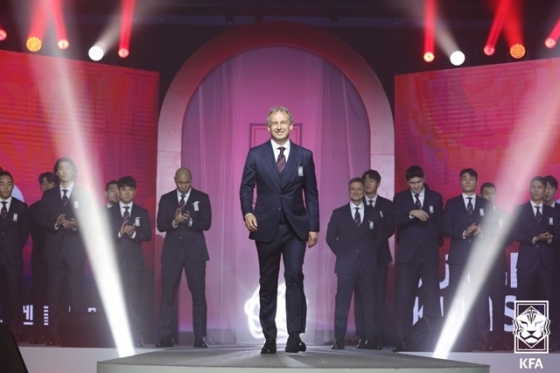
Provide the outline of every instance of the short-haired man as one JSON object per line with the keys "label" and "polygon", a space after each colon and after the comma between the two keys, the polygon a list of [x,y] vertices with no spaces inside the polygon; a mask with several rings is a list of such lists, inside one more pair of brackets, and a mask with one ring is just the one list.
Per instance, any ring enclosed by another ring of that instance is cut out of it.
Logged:
{"label": "short-haired man", "polygon": [[439,302],[439,247],[443,245],[443,239],[441,233],[441,225],[443,205],[441,194],[431,190],[424,184],[424,172],[420,166],[414,165],[407,169],[405,175],[409,188],[396,194],[393,201],[394,223],[397,230],[396,279],[395,315],[396,319],[396,350],[407,350],[403,338],[413,325],[413,314],[414,300],[418,289],[419,279],[426,293],[423,315],[427,317],[441,317],[441,310]]}
{"label": "short-haired man", "polygon": [[[367,340],[365,332],[365,327],[364,312],[362,306],[360,287],[356,286],[354,290],[355,301],[354,304],[354,310],[356,329],[356,333],[359,338],[357,349],[367,348],[382,349],[382,339],[384,334],[386,299],[386,294],[388,274],[388,266],[392,259],[388,240],[394,233],[394,228],[392,224],[393,205],[392,201],[377,194],[378,189],[381,183],[381,176],[377,170],[367,170],[362,176],[365,187],[365,193],[364,202],[367,208],[372,208],[378,212],[382,219],[384,236],[381,240],[379,248],[377,251],[377,267],[374,273],[373,298],[374,302],[374,336],[373,340]],[[366,342],[373,343],[373,346],[367,346]]]}
{"label": "short-haired man", "polygon": [[151,227],[148,210],[133,202],[137,188],[136,180],[129,175],[118,179],[119,199],[120,201],[108,210],[111,223],[111,230],[115,243],[115,249],[119,267],[119,271],[127,310],[130,327],[135,347],[143,347],[143,308],[141,298],[144,269],[144,256],[142,248],[142,242],[150,241],[152,237]]}
{"label": "short-haired man", "polygon": [[[87,228],[87,222],[80,220],[88,213],[79,213],[88,207],[88,200],[86,192],[75,184],[77,173],[77,169],[73,159],[66,157],[57,159],[53,169],[59,180],[59,187],[45,191],[42,198],[42,202],[45,213],[42,223],[47,230],[45,241],[44,256],[47,262],[48,281],[47,286],[49,317],[48,335],[46,339],[46,345],[60,345],[59,328],[62,315],[69,303],[72,312],[83,311],[83,283],[85,263],[87,257],[84,243],[80,231]],[[68,302],[63,301],[67,298]]]}
{"label": "short-haired man", "polygon": [[[31,205],[29,209],[30,221],[30,231],[33,243],[32,248],[31,260],[32,280],[33,323],[34,335],[30,342],[33,344],[43,344],[46,331],[44,324],[44,310],[47,305],[47,264],[44,255],[44,249],[47,230],[41,223],[45,213],[42,207],[41,199]],[[59,181],[53,172],[44,172],[39,175],[38,182],[42,193],[57,186]]]}
{"label": "short-haired man", "polygon": [[116,180],[112,180],[108,182],[107,181],[105,188],[105,196],[107,201],[106,206],[107,210],[108,209],[115,205],[119,203],[120,199],[119,198],[119,190],[118,181]]}
{"label": "short-haired man", "polygon": [[377,269],[377,251],[383,236],[383,225],[380,213],[372,208],[367,208],[363,202],[364,194],[364,181],[360,178],[352,178],[349,183],[350,202],[334,210],[329,221],[326,238],[327,243],[336,257],[335,272],[337,276],[337,289],[335,301],[335,341],[331,349],[344,349],[347,324],[353,289],[359,287],[362,295],[360,300],[364,316],[365,339],[363,348],[374,349],[373,339],[375,335],[374,324],[374,302],[372,288],[374,284],[374,276]]}
{"label": "short-haired man", "polygon": [[204,338],[207,332],[207,306],[205,294],[205,285],[206,263],[210,259],[203,231],[207,231],[211,228],[212,216],[210,201],[208,195],[191,187],[192,181],[192,175],[190,170],[186,168],[179,168],[176,172],[174,179],[177,188],[162,196],[159,202],[157,217],[157,229],[161,232],[166,232],[161,258],[162,264],[162,292],[160,308],[160,340],[156,343],[156,347],[174,347],[174,342],[172,336],[173,328],[176,324],[175,315],[175,300],[182,273],[185,272],[192,299],[194,342],[193,346],[197,348],[207,348]]}
{"label": "short-haired man", "polygon": [[28,206],[23,202],[12,196],[14,181],[12,175],[7,171],[0,171],[0,293],[5,296],[5,300],[0,303],[2,310],[3,321],[11,330],[18,341],[22,341],[23,323],[22,317],[23,269],[23,255],[22,251],[29,234],[29,219]]}
{"label": "short-haired man", "polygon": [[[480,296],[478,291],[470,291],[473,285],[466,285],[470,279],[472,284],[477,274],[466,272],[466,266],[475,246],[479,241],[483,231],[483,222],[488,213],[486,200],[476,195],[478,176],[477,172],[471,168],[467,168],[460,171],[459,177],[462,192],[459,196],[449,199],[445,205],[441,227],[443,235],[449,237],[451,241],[448,258],[449,272],[449,283],[445,300],[445,313],[447,317],[454,306],[456,310],[461,310],[464,301],[470,311],[464,316],[465,320],[464,329],[467,335],[463,335],[463,339],[461,349],[480,349],[485,350],[488,343],[489,326],[486,322],[488,318],[481,316],[488,313],[488,299]],[[463,283],[465,291],[459,294],[458,289]]]}
{"label": "short-haired man", "polygon": [[[493,241],[488,250],[488,256],[491,260],[491,263],[487,278],[484,284],[483,293],[492,300],[492,322],[493,328],[489,335],[489,343],[487,346],[489,351],[496,350],[503,350],[511,348],[503,341],[505,318],[505,298],[506,294],[507,264],[506,252],[505,248],[511,244],[510,236],[508,230],[510,217],[507,212],[497,207],[495,203],[497,195],[497,190],[495,184],[488,182],[484,182],[480,188],[480,196],[488,201],[490,213],[486,219],[485,224],[485,232],[492,237],[496,237],[497,241]],[[485,318],[489,320],[489,312]]]}
{"label": "short-haired man", "polygon": [[[281,257],[284,264],[284,276],[286,280],[286,317],[288,336],[285,351],[291,353],[305,352],[307,347],[300,337],[306,328],[307,305],[304,288],[303,264],[306,246],[311,249],[317,242],[319,227],[319,214],[318,191],[312,152],[292,142],[288,137],[293,129],[293,119],[290,111],[284,107],[274,107],[269,112],[267,119],[267,128],[271,135],[270,140],[249,150],[244,167],[240,191],[240,199],[243,218],[249,232],[249,238],[255,241],[259,260],[260,284],[259,296],[260,308],[259,317],[265,341],[260,353],[267,354],[276,353],[277,326],[275,322],[278,278]],[[253,207],[255,187],[256,189],[256,202]]]}

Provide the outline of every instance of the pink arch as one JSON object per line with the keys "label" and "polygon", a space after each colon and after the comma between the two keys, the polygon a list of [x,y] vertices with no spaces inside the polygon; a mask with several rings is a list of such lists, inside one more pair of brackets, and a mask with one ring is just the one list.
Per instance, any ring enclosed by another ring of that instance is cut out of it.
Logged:
{"label": "pink arch", "polygon": [[175,187],[171,176],[181,165],[181,145],[183,122],[187,107],[195,91],[206,76],[215,68],[228,59],[245,51],[261,47],[284,46],[302,49],[317,55],[328,61],[342,71],[355,86],[363,101],[367,113],[371,131],[371,166],[380,171],[384,178],[381,194],[392,197],[394,189],[394,125],[389,103],[381,84],[374,72],[361,56],[341,40],[323,30],[302,24],[285,22],[261,22],[235,28],[210,41],[202,47],[185,62],[173,81],[165,97],[160,115],[158,127],[157,196]]}

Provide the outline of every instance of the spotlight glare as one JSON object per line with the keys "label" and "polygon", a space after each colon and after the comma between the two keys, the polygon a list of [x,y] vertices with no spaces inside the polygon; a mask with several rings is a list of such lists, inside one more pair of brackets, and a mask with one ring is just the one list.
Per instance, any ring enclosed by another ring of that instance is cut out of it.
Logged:
{"label": "spotlight glare", "polygon": [[454,51],[450,56],[450,61],[454,66],[458,66],[462,65],[465,61],[465,56],[463,52],[459,51]]}
{"label": "spotlight glare", "polygon": [[7,37],[7,32],[3,29],[0,28],[0,41],[2,41],[6,39]]}
{"label": "spotlight glare", "polygon": [[68,40],[64,39],[62,39],[58,41],[58,47],[63,50],[67,49],[69,47],[69,43]]}
{"label": "spotlight glare", "polygon": [[555,47],[556,43],[556,41],[552,38],[547,38],[545,41],[545,46],[550,49]]}
{"label": "spotlight glare", "polygon": [[521,44],[517,43],[518,44],[513,44],[510,48],[510,54],[512,58],[516,59],[520,59],[524,57],[526,53],[525,47]]}
{"label": "spotlight glare", "polygon": [[101,60],[104,56],[104,50],[99,46],[95,45],[89,49],[88,54],[91,60],[96,61],[97,61]]}
{"label": "spotlight glare", "polygon": [[32,52],[36,52],[40,50],[42,46],[42,42],[38,37],[32,36],[27,39],[26,44],[27,49]]}
{"label": "spotlight glare", "polygon": [[434,52],[426,52],[423,57],[426,62],[431,62],[433,61],[435,57],[433,53]]}
{"label": "spotlight glare", "polygon": [[118,55],[122,58],[124,58],[128,57],[129,53],[129,50],[125,48],[120,48],[118,52]]}
{"label": "spotlight glare", "polygon": [[484,53],[489,56],[493,55],[495,53],[495,49],[494,47],[490,45],[486,45],[484,48]]}

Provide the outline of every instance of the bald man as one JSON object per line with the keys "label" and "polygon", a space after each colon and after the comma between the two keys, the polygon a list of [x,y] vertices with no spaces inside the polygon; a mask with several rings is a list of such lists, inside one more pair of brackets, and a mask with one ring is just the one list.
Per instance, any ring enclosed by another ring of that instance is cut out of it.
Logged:
{"label": "bald man", "polygon": [[174,342],[171,334],[176,326],[175,313],[176,307],[175,300],[182,273],[184,269],[192,298],[193,329],[195,337],[194,347],[201,348],[207,348],[205,340],[207,325],[207,308],[205,294],[205,281],[206,263],[209,259],[208,252],[203,231],[209,230],[211,226],[211,207],[208,195],[191,187],[192,179],[191,171],[186,168],[181,168],[176,171],[174,179],[177,188],[161,197],[158,207],[157,218],[157,229],[161,232],[166,234],[164,241],[161,259],[162,265],[162,291],[160,309],[160,339],[155,347],[174,347]]}

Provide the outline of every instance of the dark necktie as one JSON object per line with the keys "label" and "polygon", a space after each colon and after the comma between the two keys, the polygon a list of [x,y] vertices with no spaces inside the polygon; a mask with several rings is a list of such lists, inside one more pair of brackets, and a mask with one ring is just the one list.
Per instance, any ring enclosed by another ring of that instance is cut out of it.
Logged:
{"label": "dark necktie", "polygon": [[469,215],[472,214],[473,210],[472,199],[472,197],[467,197],[468,201],[467,206],[467,211]]}
{"label": "dark necktie", "polygon": [[357,226],[360,226],[361,222],[361,219],[359,211],[359,207],[355,207],[356,211],[354,215],[354,220]]}
{"label": "dark necktie", "polygon": [[127,224],[130,218],[129,209],[131,207],[127,206],[124,206],[125,211],[123,215],[123,221],[126,225]]}
{"label": "dark necktie", "polygon": [[415,205],[416,209],[421,209],[422,207],[422,206],[421,202],[419,198],[419,194],[415,193],[417,194],[414,195],[416,200],[415,201]]}
{"label": "dark necktie", "polygon": [[284,153],[285,148],[283,147],[279,147],[279,150],[280,152],[278,156],[276,164],[277,164],[277,168],[280,173],[282,172],[286,165],[286,159]]}
{"label": "dark necktie", "polygon": [[369,206],[374,207],[374,203],[373,205],[374,200],[369,200],[368,203]]}
{"label": "dark necktie", "polygon": [[8,213],[7,206],[7,202],[3,201],[2,202],[3,206],[0,213],[0,220],[4,220],[6,217]]}
{"label": "dark necktie", "polygon": [[63,205],[66,206],[68,204],[69,200],[68,196],[67,195],[68,190],[67,189],[63,189],[63,194],[64,192],[62,199]]}
{"label": "dark necktie", "polygon": [[540,211],[540,206],[535,206],[536,210],[536,216],[535,214],[537,222],[540,226],[540,224],[542,220],[542,215]]}
{"label": "dark necktie", "polygon": [[182,209],[184,207],[185,203],[185,195],[183,194],[181,194],[181,198],[179,202],[179,208]]}

